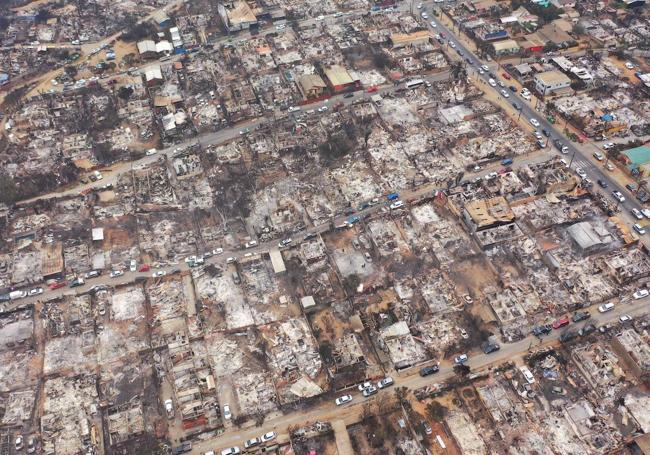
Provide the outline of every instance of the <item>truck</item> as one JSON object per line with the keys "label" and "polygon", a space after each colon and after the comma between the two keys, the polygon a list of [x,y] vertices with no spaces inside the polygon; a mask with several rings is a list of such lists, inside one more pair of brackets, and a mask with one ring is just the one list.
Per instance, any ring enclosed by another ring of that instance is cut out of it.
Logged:
{"label": "truck", "polygon": [[27,297],[27,292],[23,290],[19,290],[15,291],[11,291],[9,294],[9,298],[12,300],[16,300],[21,299]]}

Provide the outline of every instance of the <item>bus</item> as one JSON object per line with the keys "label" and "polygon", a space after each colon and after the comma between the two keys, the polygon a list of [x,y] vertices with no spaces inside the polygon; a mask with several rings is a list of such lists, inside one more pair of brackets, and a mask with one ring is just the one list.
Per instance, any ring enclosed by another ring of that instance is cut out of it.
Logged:
{"label": "bus", "polygon": [[424,84],[424,80],[420,79],[412,79],[414,80],[407,81],[405,85],[407,89],[411,89],[416,88]]}

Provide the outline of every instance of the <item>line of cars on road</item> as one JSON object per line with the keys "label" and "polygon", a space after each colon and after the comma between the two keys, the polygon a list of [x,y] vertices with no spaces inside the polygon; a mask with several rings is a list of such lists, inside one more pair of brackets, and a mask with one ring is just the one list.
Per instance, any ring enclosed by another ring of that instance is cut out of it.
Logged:
{"label": "line of cars on road", "polygon": [[[386,377],[373,384],[372,382],[368,381],[358,385],[357,388],[362,394],[363,396],[367,398],[375,394],[380,390],[391,386],[394,384],[394,380],[390,377]],[[336,398],[335,403],[338,406],[340,406],[351,402],[353,399],[352,395],[348,394]]]}
{"label": "line of cars on road", "polygon": [[[577,311],[571,318],[564,316],[555,320],[550,324],[546,324],[534,326],[532,330],[532,334],[539,338],[549,334],[554,330],[558,330],[568,325],[572,322],[576,324],[591,318],[591,314],[586,311]],[[577,336],[584,336],[597,330],[603,333],[612,327],[608,324],[604,324],[597,329],[594,324],[585,324],[578,332],[567,330],[561,334],[560,341],[565,342],[569,341]],[[599,313],[606,313],[614,310],[615,304],[610,302],[599,305],[597,309]],[[639,289],[633,293],[633,298],[636,300],[650,296],[650,290],[646,289]],[[624,314],[618,317],[621,324],[626,324],[632,321],[633,318],[628,314]]]}
{"label": "line of cars on road", "polygon": [[[257,437],[247,440],[244,444],[244,449],[249,449],[271,442],[277,438],[277,433],[272,431],[264,434],[259,437]],[[236,446],[221,450],[221,455],[237,455],[241,453],[240,447]],[[204,455],[216,455],[215,451],[204,452]]]}

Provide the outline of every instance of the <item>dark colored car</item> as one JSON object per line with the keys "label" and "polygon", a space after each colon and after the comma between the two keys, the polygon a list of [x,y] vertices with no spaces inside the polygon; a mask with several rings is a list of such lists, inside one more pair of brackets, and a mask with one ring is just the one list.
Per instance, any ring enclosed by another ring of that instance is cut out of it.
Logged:
{"label": "dark colored car", "polygon": [[514,102],[513,101],[512,105],[516,110],[520,111],[522,108],[518,103]]}
{"label": "dark colored car", "polygon": [[561,335],[559,339],[562,343],[568,342],[574,339],[578,336],[578,332],[571,330],[565,330]]}
{"label": "dark colored car", "polygon": [[518,92],[517,91],[517,88],[516,87],[511,85],[511,86],[508,87],[510,90],[511,91],[514,93]]}
{"label": "dark colored car", "polygon": [[348,93],[347,93],[342,96],[345,98],[350,98],[354,96],[354,93],[350,93],[352,92]]}
{"label": "dark colored car", "polygon": [[596,331],[596,326],[593,324],[588,324],[580,329],[578,333],[579,333],[580,336],[585,336]]}
{"label": "dark colored car", "polygon": [[573,322],[576,323],[590,318],[591,316],[591,314],[587,312],[576,312],[572,318]]}
{"label": "dark colored car", "polygon": [[548,334],[552,331],[552,327],[549,325],[542,325],[538,326],[533,327],[533,334],[536,336],[540,337]]}
{"label": "dark colored car", "polygon": [[432,366],[425,367],[419,370],[421,371],[419,372],[420,376],[424,377],[439,372],[439,368],[436,364]]}
{"label": "dark colored car", "polygon": [[608,183],[605,180],[599,179],[598,178],[597,182],[602,188],[606,188],[608,187]]}
{"label": "dark colored car", "polygon": [[500,350],[500,345],[496,343],[490,342],[485,342],[482,347],[483,351],[485,354],[489,354],[497,351]]}
{"label": "dark colored car", "polygon": [[513,159],[511,158],[506,158],[501,161],[501,163],[504,167],[505,166],[511,165],[513,163]]}
{"label": "dark colored car", "polygon": [[551,136],[550,135],[549,131],[545,129],[542,129],[542,133],[547,137]]}

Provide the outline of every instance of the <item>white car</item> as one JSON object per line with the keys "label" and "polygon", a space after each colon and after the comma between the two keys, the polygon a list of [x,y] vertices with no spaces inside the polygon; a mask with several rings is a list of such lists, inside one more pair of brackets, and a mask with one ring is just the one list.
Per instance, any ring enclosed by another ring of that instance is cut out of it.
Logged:
{"label": "white car", "polygon": [[611,143],[607,143],[603,145],[603,149],[606,150],[608,150],[614,147],[614,143],[609,142]]}
{"label": "white car", "polygon": [[614,303],[608,302],[610,303],[603,304],[598,307],[598,311],[601,313],[603,313],[608,312],[613,310],[615,306]]}
{"label": "white car", "polygon": [[456,48],[456,44],[452,41],[448,41],[450,47],[452,48]]}
{"label": "white car", "polygon": [[277,433],[275,432],[268,432],[266,433],[260,437],[261,441],[264,443],[274,440],[277,436]]}
{"label": "white car", "polygon": [[288,108],[288,112],[293,112],[300,111],[301,109],[300,107],[292,106]]}
{"label": "white car", "polygon": [[370,382],[365,382],[363,383],[358,385],[358,390],[361,392],[366,389],[372,386],[373,384]]}
{"label": "white car", "polygon": [[521,95],[522,98],[529,101],[531,100],[531,96],[530,92],[522,92]]}
{"label": "white car", "polygon": [[496,87],[497,85],[496,81],[494,79],[490,78],[488,81],[489,85],[493,87]]}
{"label": "white car", "polygon": [[630,70],[635,68],[635,65],[634,64],[630,62],[626,62],[625,65],[626,68]]}
{"label": "white car", "polygon": [[485,176],[485,180],[489,181],[492,180],[496,179],[498,176],[499,175],[495,172],[490,172]]}
{"label": "white car", "polygon": [[540,124],[538,120],[534,118],[532,118],[529,120],[532,125],[536,127],[536,128],[540,126]]}
{"label": "white car", "polygon": [[279,24],[275,26],[276,30],[282,30],[286,28],[286,24]]}
{"label": "white car", "polygon": [[394,384],[394,379],[393,381],[392,377],[386,377],[377,382],[377,387],[380,389],[382,389],[390,386]]}
{"label": "white car", "polygon": [[466,354],[462,354],[456,357],[455,357],[454,361],[456,365],[461,365],[467,362],[468,361],[468,357]]}
{"label": "white car", "polygon": [[166,271],[162,270],[158,271],[157,271],[152,274],[152,277],[155,278],[161,277],[166,275]]}
{"label": "white car", "polygon": [[509,94],[505,89],[503,89],[500,91],[503,97],[505,98],[509,98],[510,95]]}
{"label": "white car", "polygon": [[598,160],[599,161],[603,161],[604,159],[604,155],[602,153],[598,152],[594,152],[593,154],[594,158]]}
{"label": "white car", "polygon": [[224,449],[221,451],[221,455],[237,455],[241,453],[241,451],[239,447],[235,446],[230,448]]}
{"label": "white car", "polygon": [[640,210],[636,209],[637,208],[632,208],[631,211],[632,215],[637,219],[641,221],[644,217]]}
{"label": "white car", "polygon": [[363,390],[362,394],[364,397],[368,397],[377,393],[378,391],[378,390],[375,386],[371,385],[371,386]]}
{"label": "white car", "polygon": [[650,296],[650,291],[647,289],[638,289],[633,295],[634,299],[639,299],[647,297],[649,294]]}
{"label": "white car", "polygon": [[582,178],[583,179],[587,178],[587,174],[586,173],[583,169],[578,167],[578,168],[575,169],[576,174]]}
{"label": "white car", "polygon": [[625,201],[625,197],[623,196],[621,192],[617,191],[612,191],[612,194],[616,200],[617,199],[621,203]]}
{"label": "white car", "polygon": [[251,240],[245,244],[245,248],[251,248],[257,246],[258,242],[255,240]]}
{"label": "white car", "polygon": [[109,274],[110,278],[114,278],[122,276],[124,273],[123,271],[119,270],[114,270]]}
{"label": "white car", "polygon": [[232,414],[228,403],[223,406],[223,414],[222,414],[225,420],[229,420],[232,418]]}
{"label": "white car", "polygon": [[422,3],[418,3],[416,7],[418,9],[422,9],[423,5]]}
{"label": "white car", "polygon": [[236,262],[236,258],[234,257],[228,257],[226,260],[226,264],[228,264]]}
{"label": "white car", "polygon": [[624,314],[619,317],[619,321],[623,324],[632,321],[632,317],[631,316],[627,314]]}
{"label": "white car", "polygon": [[431,27],[436,28],[437,26],[438,25],[434,22],[436,21],[431,21],[430,23]]}
{"label": "white car", "polygon": [[224,250],[222,249],[224,248],[217,248],[212,251],[213,255],[218,255],[222,254]]}
{"label": "white car", "polygon": [[318,107],[318,112],[324,112],[328,110],[328,106],[323,106],[319,108]]}
{"label": "white car", "polygon": [[483,71],[487,72],[489,69],[487,65],[482,65],[481,68]]}
{"label": "white car", "polygon": [[325,17],[322,15],[320,15],[316,17],[316,20],[319,21],[323,21]]}
{"label": "white car", "polygon": [[244,448],[248,449],[249,448],[254,447],[261,444],[261,442],[260,438],[256,438],[253,438],[246,441],[244,445]]}
{"label": "white car", "polygon": [[39,287],[37,288],[31,289],[28,293],[29,296],[33,296],[42,294],[43,292],[43,288]]}
{"label": "white car", "polygon": [[648,209],[641,209],[641,213],[645,216],[643,217],[650,219],[650,210]]}
{"label": "white car", "polygon": [[336,405],[339,406],[348,403],[352,401],[352,396],[350,395],[345,395],[340,397],[335,400]]}
{"label": "white car", "polygon": [[157,152],[158,152],[156,148],[151,148],[146,151],[146,156],[151,156],[157,154]]}
{"label": "white car", "polygon": [[421,17],[426,20],[429,18],[428,14],[426,12],[422,12],[424,13],[421,13]]}
{"label": "white car", "polygon": [[402,201],[397,201],[391,204],[390,205],[390,209],[393,210],[398,209],[404,206],[404,202]]}

